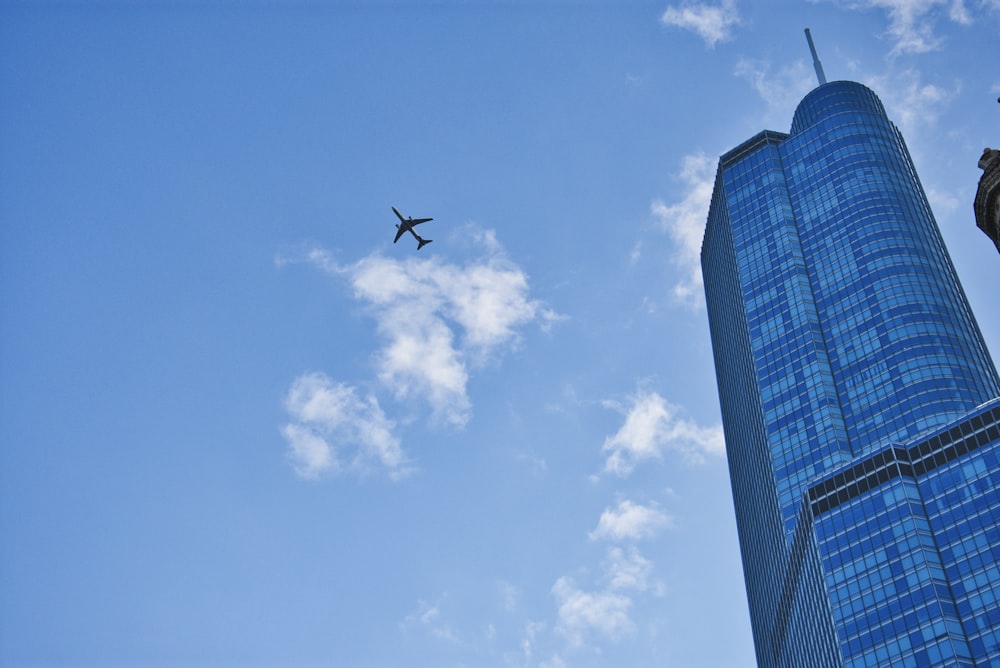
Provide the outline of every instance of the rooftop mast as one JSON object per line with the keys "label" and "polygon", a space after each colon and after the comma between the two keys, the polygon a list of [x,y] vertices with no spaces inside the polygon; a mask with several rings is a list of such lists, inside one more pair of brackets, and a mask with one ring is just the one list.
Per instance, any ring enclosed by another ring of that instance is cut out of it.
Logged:
{"label": "rooftop mast", "polygon": [[827,83],[825,75],[820,61],[817,54],[809,28],[805,28],[805,33],[813,59],[813,63],[817,78],[820,85],[823,85]]}

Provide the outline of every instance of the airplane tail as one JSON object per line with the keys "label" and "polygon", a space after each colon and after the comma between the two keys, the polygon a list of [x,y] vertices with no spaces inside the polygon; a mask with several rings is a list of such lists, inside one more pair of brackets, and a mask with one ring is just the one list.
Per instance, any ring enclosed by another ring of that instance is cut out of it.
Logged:
{"label": "airplane tail", "polygon": [[434,240],[419,238],[418,241],[418,250],[422,248],[423,246],[432,242]]}

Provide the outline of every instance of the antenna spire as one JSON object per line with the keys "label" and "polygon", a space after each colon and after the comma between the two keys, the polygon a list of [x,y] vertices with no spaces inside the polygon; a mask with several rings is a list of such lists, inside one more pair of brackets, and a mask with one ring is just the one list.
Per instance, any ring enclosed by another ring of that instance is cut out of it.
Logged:
{"label": "antenna spire", "polygon": [[813,59],[813,63],[817,78],[820,85],[823,85],[827,83],[825,75],[820,61],[817,54],[809,28],[805,28],[805,33],[811,53]]}

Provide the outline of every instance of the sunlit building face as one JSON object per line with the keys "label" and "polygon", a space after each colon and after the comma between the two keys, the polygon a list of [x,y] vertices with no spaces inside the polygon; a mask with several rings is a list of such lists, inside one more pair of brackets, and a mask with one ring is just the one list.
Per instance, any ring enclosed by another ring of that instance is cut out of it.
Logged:
{"label": "sunlit building face", "polygon": [[1000,408],[1000,381],[960,284],[902,138],[874,92],[855,82],[821,84],[799,104],[789,133],[763,132],[721,157],[702,253],[702,264],[731,475],[757,657],[760,665],[967,665],[1000,659],[1000,605],[976,592],[1000,590],[1000,551],[987,547],[1000,542]]}

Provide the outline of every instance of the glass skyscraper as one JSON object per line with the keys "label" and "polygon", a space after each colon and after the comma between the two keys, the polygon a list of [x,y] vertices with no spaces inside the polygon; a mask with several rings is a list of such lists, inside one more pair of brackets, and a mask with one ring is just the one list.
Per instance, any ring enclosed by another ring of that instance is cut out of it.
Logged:
{"label": "glass skyscraper", "polygon": [[1000,666],[1000,382],[940,234],[902,138],[873,91],[853,81],[822,83],[798,104],[789,134],[764,131],[721,157],[702,250],[702,266],[738,529],[757,659],[760,666]]}

